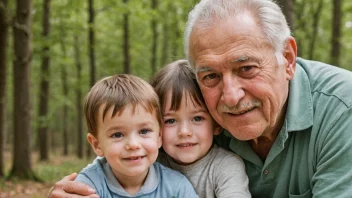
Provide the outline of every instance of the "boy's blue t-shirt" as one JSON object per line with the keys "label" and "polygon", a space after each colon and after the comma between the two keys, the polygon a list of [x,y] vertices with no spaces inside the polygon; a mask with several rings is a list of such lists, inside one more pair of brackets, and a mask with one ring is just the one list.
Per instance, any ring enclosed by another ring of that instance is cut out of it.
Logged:
{"label": "boy's blue t-shirt", "polygon": [[93,161],[93,163],[84,168],[78,175],[75,181],[83,182],[94,188],[99,196],[104,198],[125,197],[151,198],[158,197],[169,198],[198,197],[196,193],[191,184],[185,176],[178,172],[168,168],[156,162],[149,168],[149,172],[144,184],[140,190],[136,194],[132,196],[126,192],[117,180],[114,175],[110,167],[105,158],[98,158]]}

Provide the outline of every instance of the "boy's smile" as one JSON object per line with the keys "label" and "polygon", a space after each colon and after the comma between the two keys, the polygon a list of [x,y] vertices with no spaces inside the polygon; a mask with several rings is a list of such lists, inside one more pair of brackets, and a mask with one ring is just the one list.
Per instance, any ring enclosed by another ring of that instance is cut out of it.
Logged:
{"label": "boy's smile", "polygon": [[132,166],[135,165],[141,164],[143,161],[147,156],[145,155],[143,156],[135,156],[122,158],[122,160],[126,162],[127,163]]}

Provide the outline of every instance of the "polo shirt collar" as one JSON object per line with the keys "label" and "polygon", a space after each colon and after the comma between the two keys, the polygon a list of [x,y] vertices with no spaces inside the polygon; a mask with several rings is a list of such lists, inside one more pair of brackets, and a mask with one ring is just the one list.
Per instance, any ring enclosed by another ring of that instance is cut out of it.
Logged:
{"label": "polo shirt collar", "polygon": [[[159,183],[159,176],[154,164],[150,166],[148,174],[146,179],[142,187],[134,196],[139,196],[153,192],[157,187]],[[108,181],[107,181],[109,189],[119,195],[130,197],[132,197],[132,196],[128,194],[117,180],[112,171],[110,165],[106,163],[103,168]]]}
{"label": "polo shirt collar", "polygon": [[309,128],[313,125],[313,107],[311,91],[310,82],[308,77],[302,66],[299,64],[304,64],[302,58],[297,58],[296,70],[294,77],[290,82],[290,87],[287,112],[286,111],[287,130],[288,132],[299,131]]}

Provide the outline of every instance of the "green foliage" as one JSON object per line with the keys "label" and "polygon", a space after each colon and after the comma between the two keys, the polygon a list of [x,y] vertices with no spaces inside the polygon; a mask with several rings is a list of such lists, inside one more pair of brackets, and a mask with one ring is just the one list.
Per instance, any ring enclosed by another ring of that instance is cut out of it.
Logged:
{"label": "green foliage", "polygon": [[67,159],[59,164],[60,165],[53,165],[53,162],[49,163],[47,162],[38,164],[35,169],[34,169],[38,177],[42,178],[45,182],[55,182],[61,179],[65,176],[74,172],[80,172],[80,170],[88,164],[92,162],[92,160],[87,160],[77,159],[72,157],[71,159]]}
{"label": "green foliage", "polygon": [[[34,167],[33,169],[35,173],[43,182],[37,182],[25,181],[19,180],[15,178],[10,181],[0,178],[0,197],[26,197],[37,198],[46,197],[50,189],[56,182],[60,180],[65,176],[75,172],[79,173],[81,169],[88,165],[88,164],[92,162],[94,157],[90,159],[79,159],[73,156],[67,156],[65,157],[58,154],[53,154],[49,162],[39,162],[37,159],[37,153],[33,153],[34,163]],[[9,153],[5,151],[5,171],[10,169],[10,164]]]}
{"label": "green foliage", "polygon": [[[314,36],[316,40],[314,48],[314,55],[312,59],[315,60],[324,62],[329,63],[330,59],[331,40],[332,24],[332,1],[328,0],[323,0],[323,5],[322,10],[319,16],[318,27],[317,34],[312,34],[313,20],[314,19],[313,15],[317,8],[318,4],[318,0],[296,0],[295,3],[295,17],[296,29],[293,34],[299,44],[298,49],[298,55],[304,58],[308,58],[310,41],[311,42]],[[348,1],[342,1],[342,20],[341,27],[342,37],[340,42],[341,44],[341,59],[339,67],[345,68],[352,71],[352,65],[350,65],[351,60],[352,46],[352,2]],[[351,23],[350,27],[347,26]]]}
{"label": "green foliage", "polygon": [[[67,105],[69,110],[68,123],[72,136],[71,141],[76,138],[75,133],[77,129],[76,95],[75,90],[80,89],[84,96],[89,88],[88,28],[88,20],[87,1],[67,0],[51,1],[51,12],[50,16],[51,28],[50,37],[45,39],[41,36],[42,28],[43,0],[33,1],[33,34],[31,69],[31,79],[33,127],[34,134],[40,120],[45,120],[53,137],[57,137],[58,145],[62,142],[61,136],[63,118],[62,113],[63,106]],[[95,24],[91,26],[95,32],[95,53],[97,69],[96,73],[97,79],[122,72],[123,58],[122,44],[123,38],[123,14],[129,14],[130,49],[132,73],[148,80],[153,75],[151,70],[152,42],[151,20],[156,19],[158,36],[157,45],[157,68],[161,68],[165,63],[184,57],[183,50],[183,32],[188,13],[198,0],[191,1],[187,0],[158,0],[157,10],[151,9],[151,0],[129,0],[126,4],[122,1],[110,0],[96,1],[94,2],[95,14]],[[331,30],[332,2],[328,0],[323,0],[323,7],[319,17],[318,30],[316,35],[312,35],[313,14],[317,8],[318,0],[295,0],[295,20],[296,28],[293,34],[299,45],[298,55],[307,59],[311,38],[316,37],[313,59],[325,62],[329,61]],[[42,48],[46,45],[50,46],[50,91],[49,114],[45,117],[40,118],[37,116],[41,58]],[[352,1],[343,1],[342,35],[341,42],[342,46],[341,53],[341,67],[351,70],[352,55]],[[12,76],[13,44],[11,27],[9,33],[9,55],[7,93],[7,123],[8,133],[7,140],[11,139],[12,122],[13,80]],[[82,82],[78,85],[77,78],[77,72],[74,54],[74,35],[78,36],[79,40],[80,60],[82,64]],[[68,97],[63,95],[61,72],[63,66],[67,71],[67,82],[69,89]],[[14,1],[9,1],[9,15],[14,15]]]}

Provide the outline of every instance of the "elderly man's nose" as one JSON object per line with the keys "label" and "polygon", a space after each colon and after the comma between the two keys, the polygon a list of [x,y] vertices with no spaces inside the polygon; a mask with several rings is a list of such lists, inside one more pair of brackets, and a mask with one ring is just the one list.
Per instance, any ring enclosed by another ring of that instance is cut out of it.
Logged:
{"label": "elderly man's nose", "polygon": [[223,77],[223,88],[222,99],[225,105],[230,106],[230,107],[233,106],[237,105],[240,100],[244,97],[245,93],[240,82],[239,81],[236,77],[230,76],[229,75]]}

